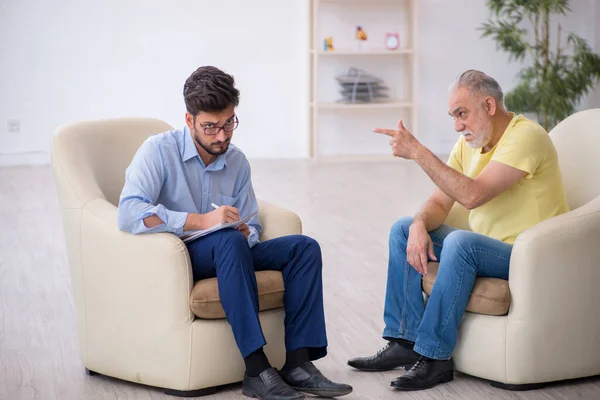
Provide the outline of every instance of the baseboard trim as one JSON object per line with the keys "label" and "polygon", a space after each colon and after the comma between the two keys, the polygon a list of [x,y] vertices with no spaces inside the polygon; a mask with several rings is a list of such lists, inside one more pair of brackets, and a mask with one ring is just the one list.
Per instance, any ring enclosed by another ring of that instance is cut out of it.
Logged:
{"label": "baseboard trim", "polygon": [[6,153],[0,153],[0,167],[15,166],[49,165],[50,160],[48,152],[38,151],[35,152],[28,152]]}

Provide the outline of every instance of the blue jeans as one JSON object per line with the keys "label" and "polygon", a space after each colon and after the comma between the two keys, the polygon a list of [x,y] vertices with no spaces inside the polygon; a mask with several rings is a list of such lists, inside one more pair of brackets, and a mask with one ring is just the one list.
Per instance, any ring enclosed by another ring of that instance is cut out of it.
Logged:
{"label": "blue jeans", "polygon": [[292,235],[265,241],[250,248],[246,239],[242,233],[234,229],[223,229],[195,240],[187,244],[192,266],[194,281],[216,277],[221,301],[227,319],[231,326],[237,346],[244,358],[266,344],[258,315],[258,292],[255,271],[268,270],[277,270],[282,272],[285,290],[284,298],[285,318],[285,343],[287,352],[302,348],[308,348],[311,361],[325,357],[327,344],[323,301],[321,248],[314,239],[301,235]]}
{"label": "blue jeans", "polygon": [[406,253],[409,228],[414,219],[406,217],[399,220],[392,227],[389,239],[389,261],[384,313],[385,328],[383,334],[383,338],[401,338],[415,343],[414,350],[421,355],[434,359],[450,359],[457,341],[459,327],[477,276],[508,279],[509,265],[512,245],[475,233],[457,229],[444,225],[429,233],[433,242],[435,255],[440,264],[438,274],[426,307],[422,291],[422,275],[407,263]]}

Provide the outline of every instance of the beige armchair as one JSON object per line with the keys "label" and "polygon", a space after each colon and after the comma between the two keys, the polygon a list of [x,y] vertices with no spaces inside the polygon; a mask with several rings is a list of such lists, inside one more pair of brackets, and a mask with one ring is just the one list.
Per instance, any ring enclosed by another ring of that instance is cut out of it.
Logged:
{"label": "beige armchair", "polygon": [[[172,128],[160,120],[131,118],[77,123],[59,128],[53,139],[51,156],[62,216],[73,289],[81,358],[86,371],[165,389],[168,394],[187,396],[213,393],[218,386],[243,380],[244,364],[227,321],[222,318],[198,319],[191,311],[193,281],[188,252],[182,241],[174,235],[166,233],[137,235],[121,232],[117,227],[117,204],[124,181],[125,170],[139,146],[149,136]],[[285,358],[283,312],[280,306],[270,304],[270,310],[259,313],[268,344],[264,350],[274,367],[282,367]],[[264,228],[261,240],[289,234],[301,233],[300,219],[289,211],[259,200],[259,215]]]}
{"label": "beige armchair", "polygon": [[[547,382],[600,375],[600,313],[598,309],[600,301],[600,180],[596,175],[600,169],[600,157],[595,154],[600,145],[600,108],[573,114],[549,132],[558,153],[565,186],[571,211],[543,222],[523,232],[516,240],[511,257],[508,282],[496,279],[478,278],[460,328],[459,341],[454,353],[455,366],[458,371],[492,381],[493,386],[517,390],[531,389]],[[455,205],[446,223],[464,229],[468,229],[466,209]],[[432,282],[423,281],[426,294]]]}

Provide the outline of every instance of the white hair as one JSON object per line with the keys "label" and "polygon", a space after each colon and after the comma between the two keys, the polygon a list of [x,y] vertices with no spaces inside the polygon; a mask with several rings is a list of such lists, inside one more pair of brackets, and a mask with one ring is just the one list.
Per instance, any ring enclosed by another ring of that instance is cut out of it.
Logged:
{"label": "white hair", "polygon": [[497,105],[504,107],[504,95],[502,89],[496,80],[483,72],[476,70],[467,70],[460,75],[452,84],[449,89],[450,91],[456,88],[463,87],[473,94],[477,94],[485,96],[490,96],[495,99]]}

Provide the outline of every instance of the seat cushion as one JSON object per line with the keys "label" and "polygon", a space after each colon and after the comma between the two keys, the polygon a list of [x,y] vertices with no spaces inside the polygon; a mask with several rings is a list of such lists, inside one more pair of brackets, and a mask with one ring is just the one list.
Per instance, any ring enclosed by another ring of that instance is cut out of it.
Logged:
{"label": "seat cushion", "polygon": [[[190,297],[190,306],[192,311],[198,318],[207,319],[221,319],[225,318],[225,313],[220,300],[217,282],[217,278],[211,278],[198,281],[193,288]],[[259,299],[259,310],[262,311],[283,307],[284,287],[283,278],[281,272],[277,271],[257,271],[256,275]]]}
{"label": "seat cushion", "polygon": [[[499,316],[507,314],[510,306],[510,294],[508,281],[501,279],[480,277],[476,279],[466,310],[474,313]],[[423,277],[422,281],[423,291],[430,295],[438,273],[439,264],[430,262],[428,270],[428,274]]]}

